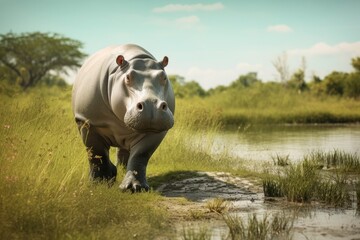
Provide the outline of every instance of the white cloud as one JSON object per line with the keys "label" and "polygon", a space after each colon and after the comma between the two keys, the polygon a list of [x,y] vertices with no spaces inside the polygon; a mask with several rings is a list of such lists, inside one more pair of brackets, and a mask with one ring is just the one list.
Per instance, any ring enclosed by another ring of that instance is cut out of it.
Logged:
{"label": "white cloud", "polygon": [[224,5],[220,2],[216,3],[210,4],[204,4],[200,3],[196,4],[169,4],[161,7],[157,7],[153,9],[153,12],[160,13],[169,12],[188,11],[186,12],[195,11],[213,11],[220,10],[224,8]]}
{"label": "white cloud", "polygon": [[316,56],[327,55],[348,54],[356,56],[354,55],[359,55],[360,53],[360,40],[359,42],[355,42],[351,43],[345,42],[334,45],[330,45],[326,43],[322,42],[317,43],[309,48],[301,49],[293,49],[288,51],[289,55],[306,56]]}
{"label": "white cloud", "polygon": [[293,29],[286,25],[282,24],[281,25],[277,25],[269,26],[267,29],[268,32],[281,32],[283,33],[288,32],[292,32],[293,30]]}
{"label": "white cloud", "polygon": [[250,72],[258,72],[260,75],[263,68],[261,64],[238,63],[239,64],[225,68],[200,67],[195,66],[189,68],[184,71],[176,71],[183,73],[186,80],[194,80],[198,82],[204,89],[208,89],[213,88],[219,85],[228,85],[232,82],[236,80],[240,75],[246,74]]}
{"label": "white cloud", "polygon": [[179,18],[175,20],[176,23],[182,25],[195,24],[200,23],[200,19],[196,16],[189,16],[185,17]]}

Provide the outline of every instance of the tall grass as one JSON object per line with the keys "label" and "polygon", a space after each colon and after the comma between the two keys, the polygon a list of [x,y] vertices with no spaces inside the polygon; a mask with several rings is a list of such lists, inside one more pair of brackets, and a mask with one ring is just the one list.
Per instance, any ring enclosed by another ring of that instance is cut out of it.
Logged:
{"label": "tall grass", "polygon": [[246,88],[230,89],[209,97],[206,101],[209,107],[222,111],[222,121],[227,125],[234,125],[238,126],[245,123],[259,123],[263,124],[276,123],[351,123],[360,121],[360,101],[332,96],[317,96],[309,92],[305,92],[299,93],[294,90],[285,88],[278,84],[265,83]]}
{"label": "tall grass", "polygon": [[133,195],[120,193],[117,188],[109,188],[105,185],[93,185],[88,182],[88,166],[86,152],[80,140],[72,116],[70,105],[70,91],[52,90],[46,94],[40,90],[21,94],[14,97],[0,96],[2,105],[0,111],[0,214],[0,239],[44,239],[77,238],[129,239],[136,235],[146,239],[151,239],[164,231],[166,224],[166,214],[156,202],[161,197],[153,193],[138,195]]}
{"label": "tall grass", "polygon": [[[74,122],[71,109],[71,89],[44,88],[34,89],[27,92],[8,91],[2,88],[0,92],[1,109],[0,114],[0,239],[55,239],[64,238],[87,239],[130,239],[135,236],[142,239],[153,239],[157,236],[168,236],[171,232],[167,222],[167,213],[160,204],[161,196],[154,192],[133,195],[119,192],[116,184],[111,189],[106,185],[94,185],[89,183],[87,155]],[[170,172],[225,169],[226,165],[219,161],[214,162],[209,153],[194,151],[188,148],[188,140],[195,134],[201,134],[207,142],[211,145],[212,133],[220,127],[218,114],[208,110],[202,106],[187,105],[179,100],[176,107],[175,124],[149,162],[148,173],[150,184],[152,177],[165,175]],[[120,170],[116,179],[121,180],[124,173]],[[115,161],[115,151],[111,149],[111,158]],[[159,177],[163,182],[169,179]]]}

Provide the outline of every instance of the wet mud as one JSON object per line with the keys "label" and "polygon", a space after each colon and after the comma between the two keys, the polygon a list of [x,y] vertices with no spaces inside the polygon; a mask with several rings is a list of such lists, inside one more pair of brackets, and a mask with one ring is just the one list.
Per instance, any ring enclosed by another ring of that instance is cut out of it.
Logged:
{"label": "wet mud", "polygon": [[211,239],[228,239],[228,229],[220,214],[209,211],[207,203],[213,199],[218,198],[226,200],[227,206],[226,214],[235,214],[245,219],[253,214],[262,217],[266,215],[269,216],[278,212],[283,212],[294,215],[294,226],[292,232],[292,239],[360,239],[360,217],[356,209],[342,209],[326,208],[310,205],[292,204],[288,203],[283,199],[265,199],[260,180],[243,178],[222,172],[194,172],[183,177],[174,176],[175,180],[162,185],[156,189],[167,199],[162,203],[165,206],[170,214],[178,236],[180,240],[184,228],[189,228],[208,229],[211,235]]}

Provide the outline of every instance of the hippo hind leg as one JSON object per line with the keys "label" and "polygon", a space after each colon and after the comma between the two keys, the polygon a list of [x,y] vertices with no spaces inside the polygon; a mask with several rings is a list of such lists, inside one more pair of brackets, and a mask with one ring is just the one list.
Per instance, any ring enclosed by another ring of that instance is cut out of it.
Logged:
{"label": "hippo hind leg", "polygon": [[96,129],[87,122],[77,121],[78,126],[83,142],[86,147],[88,154],[88,158],[90,166],[90,179],[94,181],[99,182],[105,181],[111,183],[112,183],[116,180],[117,170],[114,164],[110,161],[109,157],[109,153],[110,145],[106,143],[105,139],[97,133]]}

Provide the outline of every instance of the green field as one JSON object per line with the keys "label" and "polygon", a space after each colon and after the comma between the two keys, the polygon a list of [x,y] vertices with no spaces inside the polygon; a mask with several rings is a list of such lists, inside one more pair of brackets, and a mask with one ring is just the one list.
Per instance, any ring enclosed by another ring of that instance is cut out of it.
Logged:
{"label": "green field", "polygon": [[[124,173],[120,171],[115,186],[109,188],[105,185],[91,185],[88,180],[88,170],[87,155],[78,133],[71,111],[71,89],[39,88],[24,93],[2,88],[0,98],[2,105],[0,109],[0,220],[0,239],[28,239],[85,238],[118,239],[130,239],[137,236],[142,239],[152,239],[156,236],[172,234],[167,219],[168,213],[161,207],[164,200],[157,192],[139,194],[121,193],[117,186]],[[218,128],[217,118],[203,108],[193,108],[179,101],[176,116],[176,125],[169,133],[150,161],[148,169],[149,183],[155,187],[170,178],[175,179],[179,171],[214,170],[223,170],[228,167],[218,162],[209,164],[212,160],[208,154],[189,151],[185,144],[193,132],[207,130],[204,136],[210,140],[212,132]],[[115,159],[115,150],[111,150],[112,159]],[[200,129],[195,131],[195,126],[204,126]]]}
{"label": "green field", "polygon": [[[149,193],[133,194],[120,192],[117,187],[124,173],[119,171],[116,184],[110,188],[105,184],[93,185],[88,180],[88,170],[87,155],[76,128],[71,109],[71,88],[41,87],[24,92],[5,86],[0,86],[0,107],[0,239],[115,239],[129,239],[133,238],[152,239],[156,236],[172,237],[173,232],[169,224],[169,214],[161,203],[167,200],[154,191]],[[245,89],[236,95],[224,92],[206,98],[178,99],[176,109],[175,124],[151,159],[148,168],[148,179],[151,186],[156,187],[170,179],[175,180],[182,172],[201,171],[224,171],[243,176],[256,174],[242,169],[241,164],[234,165],[233,160],[226,156],[213,156],[203,151],[194,151],[198,147],[189,148],[189,140],[195,135],[201,135],[203,140],[200,147],[206,148],[207,142],[211,146],[214,133],[227,124],[242,125],[250,122],[265,123],[308,123],[321,118],[321,122],[351,122],[360,121],[360,102],[350,99],[331,97],[318,98],[310,95],[297,95],[287,91],[277,92],[266,89],[257,88],[252,90]],[[115,160],[115,150],[111,150],[111,156]],[[269,91],[267,96],[263,91]]]}

